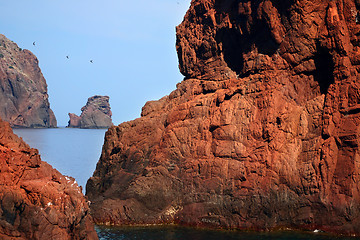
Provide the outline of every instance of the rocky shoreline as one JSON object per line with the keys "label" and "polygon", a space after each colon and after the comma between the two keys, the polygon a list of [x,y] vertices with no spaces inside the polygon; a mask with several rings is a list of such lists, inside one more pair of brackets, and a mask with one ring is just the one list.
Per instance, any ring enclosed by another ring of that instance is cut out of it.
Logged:
{"label": "rocky shoreline", "polygon": [[46,83],[39,68],[37,58],[30,52],[21,48],[0,35],[0,99],[3,103],[0,114],[7,122],[0,120],[0,238],[27,239],[98,239],[93,223],[114,226],[145,226],[174,225],[213,229],[229,229],[258,231],[303,230],[350,236],[360,236],[360,35],[360,2],[351,0],[302,0],[281,2],[272,0],[234,1],[193,0],[184,20],[177,28],[176,46],[180,71],[185,77],[168,96],[146,103],[138,119],[113,126],[108,96],[92,96],[82,110],[81,117],[71,113],[68,127],[89,128],[108,128],[99,162],[93,175],[86,184],[86,198],[74,179],[63,175],[41,160],[37,150],[31,148],[11,131],[11,127],[56,127],[56,119],[49,106]]}
{"label": "rocky shoreline", "polygon": [[94,224],[90,214],[89,203],[81,192],[81,189],[73,178],[64,176],[54,169],[47,163],[42,161],[37,150],[29,147],[24,141],[13,133],[9,124],[0,119],[0,182],[1,186],[0,191],[0,239],[98,239],[97,235],[94,229]]}

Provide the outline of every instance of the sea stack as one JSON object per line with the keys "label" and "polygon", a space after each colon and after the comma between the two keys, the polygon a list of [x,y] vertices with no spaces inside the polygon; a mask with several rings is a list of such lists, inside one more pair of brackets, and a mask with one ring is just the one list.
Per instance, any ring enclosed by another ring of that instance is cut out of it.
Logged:
{"label": "sea stack", "polygon": [[92,202],[91,207],[96,223],[127,224],[146,224],[169,223],[206,227],[267,230],[281,228],[318,230],[346,234],[360,235],[360,73],[360,30],[358,1],[348,0],[301,0],[293,1],[251,0],[233,1],[193,0],[182,23],[176,28],[177,36],[176,44],[180,70],[185,78],[169,96],[145,104],[140,118],[110,128],[106,134],[101,157],[93,176],[87,183],[87,195]]}
{"label": "sea stack", "polygon": [[16,44],[0,34],[0,115],[3,120],[9,122],[12,127],[33,128],[40,128],[57,127],[57,122],[48,100],[47,84],[38,65],[38,59],[28,50],[19,48]]}
{"label": "sea stack", "polygon": [[73,178],[64,176],[45,162],[41,161],[38,150],[30,148],[22,139],[13,134],[11,127],[8,123],[0,119],[0,228],[0,239],[98,239],[90,213],[88,202],[85,198],[76,182]]}
{"label": "sea stack", "polygon": [[96,95],[89,98],[85,106],[81,108],[82,113],[81,113],[80,117],[73,113],[69,113],[69,117],[70,119],[67,127],[76,128],[82,128],[86,129],[95,128],[95,129],[100,128],[108,128],[114,125],[111,118],[112,114],[109,102],[109,96],[102,96]]}

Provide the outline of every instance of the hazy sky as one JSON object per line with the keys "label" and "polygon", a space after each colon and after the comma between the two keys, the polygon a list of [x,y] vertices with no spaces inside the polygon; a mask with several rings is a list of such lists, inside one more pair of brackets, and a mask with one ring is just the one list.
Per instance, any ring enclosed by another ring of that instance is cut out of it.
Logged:
{"label": "hazy sky", "polygon": [[146,101],[159,99],[163,96],[168,95],[183,78],[178,69],[178,61],[175,46],[175,27],[180,24],[186,11],[190,5],[190,0],[135,0],[129,1],[117,0],[12,0],[10,1],[0,1],[0,33],[16,43],[23,49],[29,49],[37,56],[42,73],[47,81],[50,104],[58,121],[58,126],[67,126],[69,112],[81,114],[81,107],[85,105],[88,97],[95,95],[109,95],[113,115],[113,121],[116,125],[140,116],[141,109]]}

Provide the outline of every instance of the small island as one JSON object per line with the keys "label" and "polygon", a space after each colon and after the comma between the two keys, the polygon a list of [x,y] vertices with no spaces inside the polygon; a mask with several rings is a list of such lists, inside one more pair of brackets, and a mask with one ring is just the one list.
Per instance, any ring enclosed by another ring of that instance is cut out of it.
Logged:
{"label": "small island", "polygon": [[81,113],[80,117],[73,113],[69,113],[69,117],[70,119],[67,127],[72,128],[94,129],[107,128],[113,126],[112,120],[111,118],[112,114],[109,102],[109,96],[104,96],[96,95],[89,98],[85,106],[81,108],[82,113]]}

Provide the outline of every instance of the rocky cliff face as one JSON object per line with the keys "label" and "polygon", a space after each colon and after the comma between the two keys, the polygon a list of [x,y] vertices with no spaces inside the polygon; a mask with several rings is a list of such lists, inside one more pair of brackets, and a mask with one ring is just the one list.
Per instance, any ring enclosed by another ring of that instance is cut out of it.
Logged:
{"label": "rocky cliff face", "polygon": [[0,109],[0,117],[4,120],[10,123],[12,127],[27,127],[31,128],[46,127],[56,127],[57,123],[49,104],[47,90],[47,85],[39,67],[37,58],[29,51],[20,49],[16,44],[0,34],[0,100],[1,104]]}
{"label": "rocky cliff face", "polygon": [[109,96],[102,96],[96,95],[89,98],[85,106],[81,108],[82,113],[81,113],[80,117],[73,113],[69,113],[69,117],[70,119],[67,127],[78,128],[108,128],[114,125],[111,118],[112,114],[109,102]]}
{"label": "rocky cliff face", "polygon": [[163,223],[173,222],[188,225],[248,229],[272,229],[280,227],[307,229],[317,229],[348,234],[360,234],[360,185],[359,168],[360,82],[359,76],[360,52],[360,2],[352,0],[299,0],[293,1],[251,0],[193,0],[183,22],[177,28],[177,46],[180,68],[185,78],[170,95],[156,101],[149,102],[143,107],[141,118],[110,128],[106,135],[101,157],[93,176],[88,182],[87,189],[96,222],[120,224]]}
{"label": "rocky cliff face", "polygon": [[0,239],[97,239],[97,237],[89,210],[88,203],[82,193],[80,188],[73,178],[67,177],[62,175],[45,162],[41,161],[40,156],[37,150],[30,147],[13,133],[8,123],[0,120],[0,228]]}

